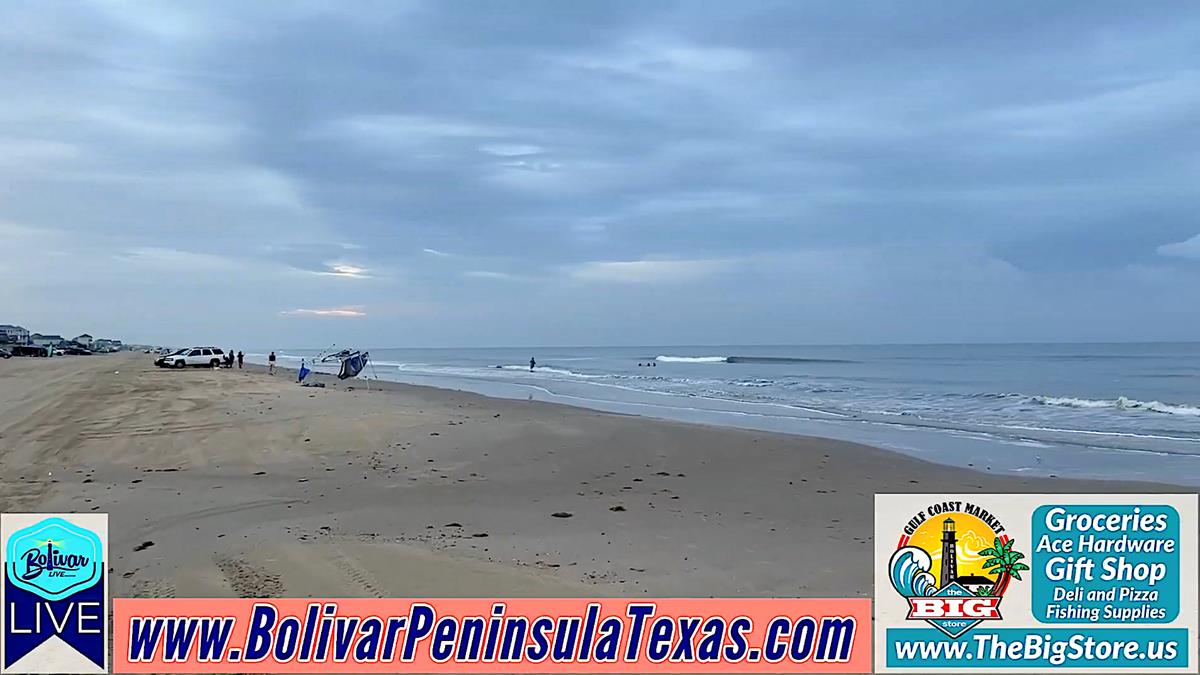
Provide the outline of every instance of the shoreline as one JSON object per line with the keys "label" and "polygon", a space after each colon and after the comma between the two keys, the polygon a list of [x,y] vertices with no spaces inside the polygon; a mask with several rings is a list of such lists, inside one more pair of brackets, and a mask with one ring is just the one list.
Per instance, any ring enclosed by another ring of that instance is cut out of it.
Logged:
{"label": "shoreline", "polygon": [[131,597],[360,597],[505,595],[589,596],[865,597],[871,595],[873,494],[895,492],[1190,492],[1165,484],[1015,477],[938,465],[855,443],[610,414],[574,407],[398,384],[299,387],[291,374],[268,377],[259,368],[175,371],[155,368],[146,354],[0,362],[0,510],[109,512],[113,595]]}
{"label": "shoreline", "polygon": [[[1177,485],[1191,489],[1200,488],[1200,457],[1194,454],[1122,448],[1076,442],[1054,444],[1017,437],[1006,437],[980,430],[975,431],[895,421],[839,419],[824,411],[812,410],[820,416],[799,418],[787,415],[685,406],[680,397],[665,393],[647,393],[641,402],[612,400],[561,393],[536,383],[491,382],[464,377],[437,377],[402,371],[396,378],[383,379],[376,376],[357,380],[381,387],[397,385],[476,394],[492,400],[525,400],[597,412],[718,428],[777,433],[787,436],[853,443],[939,465],[1017,477],[1070,478],[1107,481],[1135,480],[1148,483]],[[782,404],[740,402],[741,407],[778,407]],[[314,370],[311,377],[323,376],[336,383],[336,378]],[[276,367],[296,374],[297,368],[290,365]],[[656,404],[655,397],[667,401]]]}

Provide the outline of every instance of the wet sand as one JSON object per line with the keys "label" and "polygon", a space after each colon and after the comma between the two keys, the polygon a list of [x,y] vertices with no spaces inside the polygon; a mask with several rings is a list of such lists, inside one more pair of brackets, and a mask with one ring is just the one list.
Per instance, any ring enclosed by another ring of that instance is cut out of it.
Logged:
{"label": "wet sand", "polygon": [[327,388],[299,387],[290,372],[269,376],[262,369],[173,371],[154,368],[148,354],[0,360],[0,511],[96,511],[109,513],[113,595],[150,597],[311,596],[315,597],[644,595],[673,596],[868,596],[872,588],[872,495],[878,492],[1008,491],[1041,492],[1173,491],[1169,486],[1011,477],[935,465],[847,442],[657,421],[536,402],[506,400],[407,385],[332,381]]}

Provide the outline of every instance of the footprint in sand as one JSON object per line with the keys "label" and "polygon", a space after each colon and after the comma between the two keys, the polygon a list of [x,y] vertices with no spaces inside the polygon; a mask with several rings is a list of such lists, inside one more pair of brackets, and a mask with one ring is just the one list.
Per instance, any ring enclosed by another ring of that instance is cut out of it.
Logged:
{"label": "footprint in sand", "polygon": [[252,566],[242,558],[223,557],[214,560],[215,564],[225,577],[233,591],[240,597],[246,598],[257,597],[281,597],[284,593],[284,588],[278,575],[271,574],[265,570]]}

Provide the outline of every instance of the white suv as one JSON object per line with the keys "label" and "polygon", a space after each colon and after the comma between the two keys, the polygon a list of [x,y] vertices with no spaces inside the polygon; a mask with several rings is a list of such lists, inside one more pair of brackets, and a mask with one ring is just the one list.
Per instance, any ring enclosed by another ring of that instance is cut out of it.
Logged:
{"label": "white suv", "polygon": [[211,347],[194,347],[163,358],[162,363],[163,367],[183,368],[188,366],[217,367],[221,365],[224,354],[223,349]]}

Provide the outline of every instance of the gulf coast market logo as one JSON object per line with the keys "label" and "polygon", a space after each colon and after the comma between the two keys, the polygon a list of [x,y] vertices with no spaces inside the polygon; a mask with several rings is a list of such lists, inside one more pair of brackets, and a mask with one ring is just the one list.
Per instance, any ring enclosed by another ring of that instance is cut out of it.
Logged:
{"label": "gulf coast market logo", "polygon": [[106,670],[107,616],[105,578],[104,541],[107,537],[107,517],[96,513],[87,516],[63,515],[3,514],[4,545],[3,628],[3,662],[0,667],[4,673],[42,672],[86,672],[90,670]]}
{"label": "gulf coast market logo", "polygon": [[1021,580],[1021,572],[1031,569],[1022,561],[1026,556],[1013,548],[1015,541],[1005,534],[1005,528],[998,517],[979,507],[964,501],[944,501],[930,505],[910,518],[888,563],[889,578],[894,589],[908,601],[909,609],[906,619],[928,623],[952,639],[957,639],[984,621],[1002,620],[1000,608],[1003,597],[1012,582]]}

